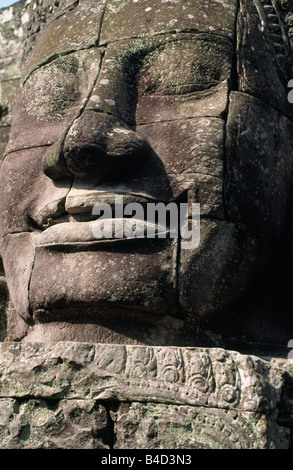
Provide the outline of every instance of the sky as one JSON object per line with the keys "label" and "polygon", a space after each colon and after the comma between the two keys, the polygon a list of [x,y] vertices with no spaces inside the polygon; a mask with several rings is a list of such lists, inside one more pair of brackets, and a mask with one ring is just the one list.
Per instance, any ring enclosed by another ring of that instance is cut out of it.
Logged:
{"label": "sky", "polygon": [[0,8],[8,7],[9,6],[19,1],[20,0],[0,0]]}

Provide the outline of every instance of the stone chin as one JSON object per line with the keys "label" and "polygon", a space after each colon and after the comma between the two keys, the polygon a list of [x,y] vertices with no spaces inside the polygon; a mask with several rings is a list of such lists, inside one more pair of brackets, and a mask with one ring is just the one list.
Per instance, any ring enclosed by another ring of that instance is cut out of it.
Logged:
{"label": "stone chin", "polygon": [[[192,250],[180,250],[181,240],[171,239],[116,240],[110,243],[90,242],[47,245],[38,245],[39,233],[23,233],[7,235],[4,240],[3,253],[12,304],[17,307],[16,328],[11,328],[11,339],[21,339],[25,341],[78,341],[112,343],[195,346],[203,343],[196,333],[197,326],[204,324],[212,329],[222,323],[220,334],[225,330],[225,321],[230,320],[231,306],[238,301],[244,286],[248,287],[263,268],[264,262],[261,258],[260,241],[253,238],[247,230],[225,221],[203,220],[201,222],[201,242],[199,248]],[[23,319],[25,327],[21,329]]]}

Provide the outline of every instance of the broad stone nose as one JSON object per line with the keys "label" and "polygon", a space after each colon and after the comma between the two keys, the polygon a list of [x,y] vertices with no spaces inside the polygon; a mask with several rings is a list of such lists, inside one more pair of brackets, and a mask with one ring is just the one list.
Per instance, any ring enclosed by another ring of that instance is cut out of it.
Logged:
{"label": "broad stone nose", "polygon": [[102,112],[86,110],[73,124],[68,131],[64,140],[58,142],[45,154],[43,162],[43,169],[46,175],[53,179],[59,178],[66,175],[73,175],[86,179],[90,177],[100,178],[115,176],[131,171],[141,165],[148,156],[150,152],[150,148],[147,142],[137,133],[129,128],[125,123],[112,116]]}

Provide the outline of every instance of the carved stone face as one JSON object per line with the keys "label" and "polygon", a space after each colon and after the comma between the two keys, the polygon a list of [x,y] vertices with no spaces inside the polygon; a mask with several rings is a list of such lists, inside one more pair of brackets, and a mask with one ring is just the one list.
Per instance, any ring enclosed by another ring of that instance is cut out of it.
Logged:
{"label": "carved stone face", "polygon": [[[259,340],[261,331],[263,341],[277,341],[278,329],[262,331],[275,320],[258,311],[252,301],[251,289],[267,272],[274,255],[274,248],[287,234],[292,173],[293,113],[287,99],[286,72],[290,51],[282,21],[283,10],[270,12],[259,0],[224,1],[135,0],[123,2],[115,0],[80,2],[78,6],[67,0],[41,31],[23,67],[22,82],[16,102],[10,138],[1,172],[1,225],[3,255],[14,315],[10,334],[13,339],[48,341],[69,340],[101,342],[198,345],[197,328],[209,329],[224,336],[235,335],[253,341]],[[123,195],[125,202],[201,203],[201,240],[198,248],[184,250],[180,239],[158,239],[97,241],[92,234],[92,208],[99,202],[113,204],[116,194]],[[239,316],[244,300],[247,304]]]}

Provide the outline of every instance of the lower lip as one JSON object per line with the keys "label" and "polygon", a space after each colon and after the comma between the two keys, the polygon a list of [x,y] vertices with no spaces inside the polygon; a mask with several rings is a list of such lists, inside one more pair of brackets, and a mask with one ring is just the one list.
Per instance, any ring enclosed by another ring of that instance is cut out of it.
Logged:
{"label": "lower lip", "polygon": [[[139,220],[125,219],[103,219],[104,226],[100,227],[99,236],[97,234],[97,221],[81,222],[68,222],[57,224],[46,229],[37,237],[36,246],[68,245],[80,243],[107,243],[116,242],[119,240],[127,240],[132,241],[136,239],[152,238],[148,236],[148,229],[155,233],[155,238],[166,238],[169,232],[163,227]],[[112,226],[111,234],[105,229]],[[132,233],[130,229],[132,225],[134,229]]]}

